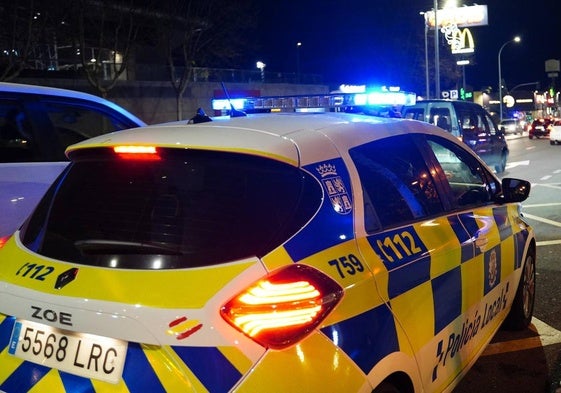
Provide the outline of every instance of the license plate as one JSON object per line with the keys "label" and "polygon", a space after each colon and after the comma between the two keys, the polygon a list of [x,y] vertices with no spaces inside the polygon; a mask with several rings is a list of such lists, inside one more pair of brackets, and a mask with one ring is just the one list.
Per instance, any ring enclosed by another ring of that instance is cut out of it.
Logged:
{"label": "license plate", "polygon": [[67,331],[28,321],[17,320],[13,328],[8,352],[17,357],[52,368],[88,378],[100,380],[116,384],[121,378],[127,350],[127,342],[95,335]]}

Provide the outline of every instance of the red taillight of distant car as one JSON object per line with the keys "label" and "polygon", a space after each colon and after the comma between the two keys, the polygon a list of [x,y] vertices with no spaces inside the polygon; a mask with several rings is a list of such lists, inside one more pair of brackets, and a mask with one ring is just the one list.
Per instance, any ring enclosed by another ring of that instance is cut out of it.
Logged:
{"label": "red taillight of distant car", "polygon": [[116,146],[113,148],[114,152],[118,154],[121,158],[125,159],[144,160],[157,160],[161,159],[155,146],[144,146],[126,145],[121,146]]}
{"label": "red taillight of distant car", "polygon": [[336,305],[342,297],[343,293],[342,288],[333,280],[319,271],[309,266],[295,264],[279,270],[252,285],[229,301],[221,309],[221,315],[226,321],[263,346],[276,349],[282,349],[299,341],[320,324]]}

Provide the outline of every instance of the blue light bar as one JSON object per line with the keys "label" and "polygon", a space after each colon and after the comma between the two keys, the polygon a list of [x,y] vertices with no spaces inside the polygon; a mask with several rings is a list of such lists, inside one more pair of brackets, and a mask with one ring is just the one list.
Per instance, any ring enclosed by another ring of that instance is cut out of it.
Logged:
{"label": "blue light bar", "polygon": [[416,93],[397,91],[387,91],[374,91],[359,93],[339,93],[304,95],[282,96],[273,96],[238,98],[229,100],[221,98],[212,100],[212,109],[216,111],[230,111],[232,104],[234,109],[247,112],[258,111],[299,111],[326,110],[330,109],[335,110],[345,110],[346,108],[395,106],[412,105],[416,103]]}

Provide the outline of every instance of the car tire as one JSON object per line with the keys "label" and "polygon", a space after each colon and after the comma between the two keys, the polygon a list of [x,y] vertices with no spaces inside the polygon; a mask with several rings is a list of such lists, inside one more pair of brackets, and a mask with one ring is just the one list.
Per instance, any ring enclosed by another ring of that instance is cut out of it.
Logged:
{"label": "car tire", "polygon": [[519,284],[511,309],[504,322],[503,327],[508,330],[521,330],[527,328],[531,321],[533,315],[535,296],[535,282],[536,278],[535,263],[535,251],[530,249],[526,257]]}
{"label": "car tire", "polygon": [[550,145],[554,145],[556,143],[552,140],[550,140]]}

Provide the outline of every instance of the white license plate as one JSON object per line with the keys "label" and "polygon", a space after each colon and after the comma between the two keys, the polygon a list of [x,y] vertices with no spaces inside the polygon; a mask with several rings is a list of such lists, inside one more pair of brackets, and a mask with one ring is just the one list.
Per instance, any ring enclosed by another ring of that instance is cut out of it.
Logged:
{"label": "white license plate", "polygon": [[28,321],[18,320],[14,326],[10,340],[9,353],[20,358],[52,368],[88,378],[117,383],[121,378],[127,350],[127,342],[105,337],[88,334],[71,332]]}

